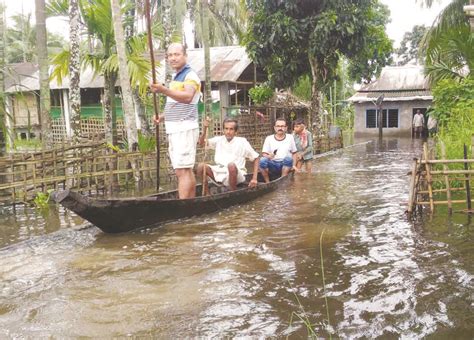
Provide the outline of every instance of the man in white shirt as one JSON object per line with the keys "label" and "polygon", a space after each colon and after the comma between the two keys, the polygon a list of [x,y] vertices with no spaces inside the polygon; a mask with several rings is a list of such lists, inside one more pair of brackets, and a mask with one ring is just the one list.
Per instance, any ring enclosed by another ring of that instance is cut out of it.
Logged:
{"label": "man in white shirt", "polygon": [[437,120],[431,113],[428,118],[427,125],[428,130],[429,134],[429,136],[431,136],[437,133]]}
{"label": "man in white shirt", "polygon": [[[238,124],[237,120],[230,118],[226,118],[223,123],[223,127],[224,135],[215,137],[208,139],[208,147],[215,150],[214,160],[216,164],[211,166],[204,163],[198,164],[197,174],[203,178],[204,193],[208,193],[208,189],[207,176],[216,181],[228,186],[230,190],[236,190],[239,183],[245,182],[246,168],[246,158],[253,162],[253,174],[248,186],[254,188],[257,184],[257,180],[259,161],[259,155],[251,146],[246,138],[236,136],[238,129]],[[199,138],[199,145],[204,146],[206,139],[209,122],[206,118],[203,124],[204,125],[203,132]],[[202,176],[205,170],[206,176]]]}
{"label": "man in white shirt", "polygon": [[418,109],[416,112],[416,113],[413,118],[413,125],[416,138],[417,137],[421,137],[422,135],[424,124],[424,117],[420,110]]}
{"label": "man in white shirt", "polygon": [[275,178],[273,177],[287,176],[291,169],[297,171],[295,166],[297,161],[297,150],[295,141],[292,135],[286,133],[287,129],[286,119],[278,118],[275,122],[274,128],[275,134],[266,137],[262,150],[263,157],[260,158],[260,171],[266,183],[270,182],[270,177]]}

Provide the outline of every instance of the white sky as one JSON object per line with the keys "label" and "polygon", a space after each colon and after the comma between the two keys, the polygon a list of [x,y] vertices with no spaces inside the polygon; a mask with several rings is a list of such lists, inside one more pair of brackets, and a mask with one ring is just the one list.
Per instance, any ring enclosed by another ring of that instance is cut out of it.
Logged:
{"label": "white sky", "polygon": [[[434,4],[430,9],[422,8],[416,0],[381,0],[381,2],[389,6],[391,13],[391,21],[387,26],[387,34],[395,43],[396,48],[403,37],[404,33],[410,31],[414,25],[423,25],[430,26],[437,15],[451,0],[435,0]],[[15,13],[21,13],[22,9],[25,13],[29,12],[33,12],[32,18],[34,19],[34,0],[0,0],[6,4],[7,10],[7,17]],[[66,21],[61,19],[53,18],[47,20],[47,29],[53,32],[61,34],[67,37],[69,31]]]}
{"label": "white sky", "polygon": [[452,1],[448,0],[434,0],[433,6],[429,9],[420,7],[419,1],[413,0],[381,0],[381,2],[388,6],[391,12],[391,21],[386,28],[388,36],[395,41],[395,46],[398,47],[401,40],[402,40],[404,33],[412,30],[413,26],[420,25],[430,26],[442,9]]}

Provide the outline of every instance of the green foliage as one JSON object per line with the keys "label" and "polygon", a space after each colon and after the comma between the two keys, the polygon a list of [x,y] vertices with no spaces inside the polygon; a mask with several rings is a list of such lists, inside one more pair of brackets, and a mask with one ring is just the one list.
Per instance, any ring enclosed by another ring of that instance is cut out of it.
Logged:
{"label": "green foliage", "polygon": [[335,125],[339,126],[343,131],[349,131],[353,129],[354,125],[354,120],[355,114],[354,107],[351,105],[343,108],[341,114],[336,116],[336,118]]}
{"label": "green foliage", "polygon": [[[106,147],[116,152],[120,152],[123,150],[118,146],[114,145],[110,143],[106,143]],[[124,148],[127,149],[129,148],[127,148],[128,144],[128,141],[126,140],[124,140]]]}
{"label": "green foliage", "polygon": [[[156,148],[156,137],[153,135],[148,136],[139,131],[138,134],[137,146],[139,151],[143,153],[148,153],[154,151]],[[127,152],[129,149],[130,151],[128,139],[125,138],[120,146],[114,146],[109,143],[107,143],[107,147],[115,151],[116,152]]]}
{"label": "green foliage", "polygon": [[[284,1],[265,0],[252,2],[249,6],[252,12],[249,28],[245,41],[247,50],[254,61],[265,69],[272,84],[278,87],[287,87],[293,85],[303,74],[313,74],[320,87],[331,82],[335,77],[335,70],[341,56],[345,56],[365,65],[352,73],[356,78],[368,78],[388,62],[391,45],[383,29],[384,25],[388,20],[388,15],[384,8],[371,1],[361,0],[348,2],[344,0],[321,1],[299,0]],[[378,45],[379,40],[383,45]]]}
{"label": "green foliage", "polygon": [[[6,42],[5,46],[6,62],[9,63],[32,62],[36,61],[36,26],[32,22],[31,14],[24,15],[22,14],[17,14],[10,18],[13,24],[6,31]],[[50,51],[61,48],[66,43],[62,36],[48,32],[48,48]]]}
{"label": "green foliage", "polygon": [[49,189],[46,193],[42,192],[37,192],[33,201],[36,207],[41,209],[45,209],[49,207],[49,202],[51,197],[51,193],[55,190],[51,189]]}
{"label": "green foliage", "polygon": [[15,139],[14,142],[14,147],[15,149],[28,150],[37,150],[41,149],[41,140],[39,139],[34,138],[30,139]]}
{"label": "green foliage", "polygon": [[[433,87],[432,92],[434,97],[433,102],[432,113],[438,121],[441,126],[446,126],[450,122],[459,123],[459,119],[458,115],[467,115],[466,119],[474,119],[474,78],[466,78],[458,82],[458,81],[450,79],[441,80]],[[471,117],[469,117],[469,113],[471,113]]]}
{"label": "green foliage", "polygon": [[432,110],[432,114],[438,119],[439,125],[438,139],[445,143],[447,155],[451,158],[463,158],[463,144],[471,145],[471,140],[474,133],[474,79],[465,79],[460,82],[453,80],[444,80],[439,82],[433,89],[433,94],[434,98]]}
{"label": "green foliage", "polygon": [[295,86],[292,89],[294,95],[299,98],[303,100],[310,101],[311,99],[311,94],[312,86],[310,77],[308,75],[304,75],[298,79]]}
{"label": "green foliage", "polygon": [[421,52],[424,50],[419,50],[420,43],[422,40],[428,29],[425,25],[415,25],[411,32],[406,32],[404,35],[399,48],[395,51],[398,56],[398,65],[405,65],[410,61],[414,59],[418,60],[421,55],[420,55],[419,51]]}
{"label": "green foliage", "polygon": [[257,86],[250,89],[249,91],[249,95],[252,100],[255,104],[263,104],[267,102],[267,101],[271,99],[274,93],[273,89],[266,85],[262,84]]}
{"label": "green foliage", "polygon": [[139,132],[138,133],[138,148],[140,152],[145,153],[155,151],[156,147],[156,139],[154,135],[150,136],[144,135],[143,133]]}
{"label": "green foliage", "polygon": [[467,4],[467,0],[453,0],[450,4],[443,9],[434,25],[432,26],[424,37],[421,43],[421,49],[426,50],[426,55],[425,70],[432,84],[444,79],[461,79],[465,77],[469,77],[474,67],[474,34],[472,34],[469,22],[463,10],[463,6]]}
{"label": "green foliage", "polygon": [[[81,46],[81,65],[83,69],[90,66],[97,75],[102,75],[106,73],[110,75],[116,75],[118,72],[118,60],[115,48],[116,43],[114,36],[110,0],[97,0],[92,2],[83,0],[79,0],[80,8],[81,18],[85,25],[88,34],[94,39],[90,39],[94,44],[90,46],[83,43]],[[149,82],[148,75],[151,69],[151,65],[149,60],[146,56],[147,42],[147,37],[144,33],[128,38],[126,42],[128,65],[128,70],[132,86],[138,89],[141,95],[145,95],[149,86]],[[64,46],[62,50],[55,54],[52,58],[52,62],[53,68],[51,77],[61,83],[63,78],[69,74],[69,63],[70,55],[69,46]],[[53,0],[49,2],[48,11],[51,16],[61,16],[68,14],[64,11],[67,7],[67,1],[63,0]],[[131,7],[131,2],[123,2],[122,12],[127,13]],[[131,18],[125,15],[124,20],[125,23],[129,22]]]}

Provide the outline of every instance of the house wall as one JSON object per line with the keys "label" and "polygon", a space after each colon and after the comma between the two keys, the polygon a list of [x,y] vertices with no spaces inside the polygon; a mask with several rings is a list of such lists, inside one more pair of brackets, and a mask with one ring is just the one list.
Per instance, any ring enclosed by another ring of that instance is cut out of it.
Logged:
{"label": "house wall", "polygon": [[[384,102],[381,109],[398,109],[398,128],[383,128],[383,136],[411,136],[413,113],[413,109],[418,108],[427,108],[431,105],[431,101],[421,100],[417,100],[413,101],[398,101]],[[354,136],[373,136],[378,135],[379,129],[377,128],[366,128],[366,110],[373,109],[377,109],[373,103],[354,103],[355,110],[354,131]]]}
{"label": "house wall", "polygon": [[29,93],[24,92],[16,94],[12,97],[12,110],[14,114],[14,127],[26,127],[40,124],[39,123],[38,112],[38,104],[36,95]]}

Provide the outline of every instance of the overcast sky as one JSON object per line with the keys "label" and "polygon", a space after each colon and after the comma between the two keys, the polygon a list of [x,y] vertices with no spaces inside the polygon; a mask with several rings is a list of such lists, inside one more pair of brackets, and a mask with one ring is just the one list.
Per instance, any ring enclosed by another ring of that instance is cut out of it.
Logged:
{"label": "overcast sky", "polygon": [[[395,46],[398,46],[405,32],[411,31],[413,26],[423,24],[429,27],[437,15],[451,0],[435,0],[435,4],[429,9],[423,8],[418,4],[416,0],[382,0],[380,1],[388,6],[391,12],[391,21],[387,26],[387,32],[390,38],[395,41]],[[12,14],[21,12],[22,10],[26,12],[30,11],[34,12],[34,4],[34,0],[2,0],[6,3],[7,9],[7,17]],[[68,36],[68,30],[66,20],[56,19],[48,19],[47,26],[50,31]]]}

